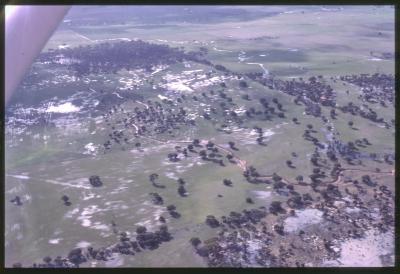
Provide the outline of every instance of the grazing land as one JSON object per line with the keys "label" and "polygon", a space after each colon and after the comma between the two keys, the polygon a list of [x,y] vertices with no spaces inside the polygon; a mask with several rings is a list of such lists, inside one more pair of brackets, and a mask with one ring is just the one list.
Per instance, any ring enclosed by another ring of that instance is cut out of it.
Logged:
{"label": "grazing land", "polygon": [[7,267],[278,267],[394,266],[394,143],[395,139],[394,38],[394,8],[390,6],[347,6],[343,7],[299,6],[105,7],[85,6],[72,8],[34,63],[6,109],[5,125],[5,261]]}

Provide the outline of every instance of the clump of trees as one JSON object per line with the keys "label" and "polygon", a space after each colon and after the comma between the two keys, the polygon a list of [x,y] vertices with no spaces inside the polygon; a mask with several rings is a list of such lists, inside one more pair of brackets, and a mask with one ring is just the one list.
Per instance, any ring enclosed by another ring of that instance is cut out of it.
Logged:
{"label": "clump of trees", "polygon": [[171,205],[167,206],[167,209],[170,215],[174,218],[179,218],[181,217],[180,212],[179,214],[176,210],[176,206],[174,205]]}
{"label": "clump of trees", "polygon": [[91,176],[90,176],[89,180],[90,184],[94,187],[99,187],[103,185],[102,181],[100,180],[99,176],[95,175]]}
{"label": "clump of trees", "polygon": [[206,218],[206,224],[213,228],[219,227],[220,225],[219,221],[215,218],[216,217],[212,215],[208,215]]}
{"label": "clump of trees", "polygon": [[150,181],[154,187],[161,188],[165,188],[165,186],[163,185],[159,185],[161,184],[156,183],[156,181],[158,178],[159,177],[158,174],[154,173],[150,175],[149,178]]}
{"label": "clump of trees", "polygon": [[162,205],[164,202],[162,197],[157,193],[150,193],[149,195],[151,196],[153,204],[158,205]]}
{"label": "clump of trees", "polygon": [[69,198],[67,195],[63,195],[61,199],[63,200],[64,204],[64,205],[69,206],[71,205],[71,201],[70,203]]}
{"label": "clump of trees", "polygon": [[77,73],[78,77],[90,74],[107,73],[115,73],[122,69],[131,69],[144,68],[150,72],[153,66],[164,64],[171,64],[188,60],[204,63],[203,55],[203,51],[185,53],[184,51],[178,48],[173,48],[166,45],[156,44],[145,42],[141,40],[135,40],[131,41],[123,41],[112,43],[102,43],[91,45],[60,49],[43,53],[37,58],[41,62],[50,62],[54,64],[59,63],[61,59],[65,59],[69,60],[69,68]]}
{"label": "clump of trees", "polygon": [[275,215],[282,214],[286,214],[286,210],[281,206],[281,202],[277,201],[273,201],[270,205],[269,209],[270,213]]}
{"label": "clump of trees", "polygon": [[231,180],[227,179],[224,179],[223,182],[224,185],[227,186],[232,186],[232,184],[233,184]]}
{"label": "clump of trees", "polygon": [[247,88],[248,86],[247,82],[243,80],[242,79],[239,83],[239,87],[242,88]]}
{"label": "clump of trees", "polygon": [[180,185],[178,188],[178,194],[182,197],[188,196],[187,195],[187,191],[184,186],[185,185]]}

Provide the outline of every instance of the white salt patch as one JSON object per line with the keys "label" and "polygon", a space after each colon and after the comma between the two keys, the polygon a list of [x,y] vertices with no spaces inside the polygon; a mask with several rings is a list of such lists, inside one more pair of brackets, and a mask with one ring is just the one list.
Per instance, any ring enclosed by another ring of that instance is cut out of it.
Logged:
{"label": "white salt patch", "polygon": [[193,90],[191,88],[180,82],[170,82],[172,83],[168,83],[167,86],[168,89],[173,91],[177,90],[175,91],[183,91],[183,92],[187,91],[192,92]]}
{"label": "white salt patch", "polygon": [[158,97],[162,100],[166,99],[166,100],[170,99],[167,97],[162,95],[158,95]]}
{"label": "white salt patch", "polygon": [[196,70],[192,70],[182,71],[182,74],[185,75],[190,75],[197,72],[202,72],[203,70],[204,69],[200,69]]}
{"label": "white salt patch", "polygon": [[76,247],[81,248],[86,248],[92,245],[88,242],[84,241],[80,241],[80,242],[76,244]]}
{"label": "white salt patch", "polygon": [[271,192],[269,191],[253,191],[253,192],[256,196],[258,198],[263,198],[261,199],[268,198],[271,196]]}
{"label": "white salt patch", "polygon": [[123,99],[122,95],[121,97],[119,93],[115,92],[111,93],[114,94],[118,97],[122,99]]}
{"label": "white salt patch", "polygon": [[74,215],[79,212],[79,208],[77,208],[73,209],[73,210],[66,213],[65,216],[67,218],[72,218],[73,216]]}
{"label": "white salt patch", "polygon": [[65,44],[67,45],[59,45],[58,48],[61,49],[69,48],[69,45]]}
{"label": "white salt patch", "polygon": [[366,231],[366,236],[361,239],[352,239],[348,240],[341,244],[341,253],[340,258],[336,261],[328,261],[324,263],[324,266],[358,267],[381,267],[382,265],[380,258],[381,255],[394,254],[394,242],[395,238],[392,232],[387,232],[383,234],[380,234],[373,230],[368,230],[370,231]]}
{"label": "white salt patch", "polygon": [[354,208],[352,208],[346,207],[345,210],[347,213],[356,213],[361,211],[361,209],[356,207]]}
{"label": "white salt patch", "polygon": [[232,52],[234,51],[222,49],[218,49],[215,47],[212,48],[216,51],[223,52]]}
{"label": "white salt patch", "polygon": [[115,194],[120,193],[125,191],[123,190],[130,188],[127,186],[121,186],[115,189],[111,192],[108,194]]}
{"label": "white salt patch", "polygon": [[86,144],[84,148],[87,150],[82,153],[84,154],[96,154],[96,152],[98,148],[96,145],[95,147],[93,143],[90,143]]}
{"label": "white salt patch", "polygon": [[174,180],[178,180],[179,178],[174,174],[176,173],[170,172],[166,172],[165,175],[169,178]]}
{"label": "white salt patch", "polygon": [[20,192],[22,189],[22,187],[20,186],[18,187],[14,187],[7,191],[5,192],[11,194]]}
{"label": "white salt patch", "polygon": [[90,227],[91,223],[92,222],[88,219],[81,219],[82,222],[81,223],[82,226],[86,227]]}
{"label": "white salt patch", "polygon": [[65,183],[47,179],[46,182],[58,185],[66,186],[76,188],[88,189],[92,189],[92,187],[86,185],[88,184],[87,179],[88,178],[83,178],[85,179],[78,179],[70,182],[73,182],[71,183],[65,182]]}
{"label": "white salt patch", "polygon": [[268,129],[263,132],[263,137],[267,137],[271,136],[275,134],[275,132],[270,129]]}
{"label": "white salt patch", "polygon": [[28,194],[26,194],[22,196],[25,201],[31,201],[32,200],[32,196]]}
{"label": "white salt patch", "polygon": [[109,231],[110,229],[110,227],[104,224],[96,224],[98,225],[93,225],[92,228],[99,230]]}
{"label": "white salt patch", "polygon": [[372,61],[385,61],[383,59],[377,58],[370,58],[367,60]]}
{"label": "white salt patch", "polygon": [[89,144],[85,145],[85,149],[86,149],[92,152],[93,151],[95,150],[95,146],[94,148],[93,143],[87,143]]}
{"label": "white salt patch", "polygon": [[240,106],[239,108],[233,110],[236,112],[236,113],[240,115],[241,114],[245,113],[246,110],[244,106]]}
{"label": "white salt patch", "polygon": [[21,175],[6,175],[9,176],[16,178],[26,180],[31,178],[29,176]]}
{"label": "white salt patch", "polygon": [[88,193],[87,195],[85,191],[83,194],[83,198],[81,199],[86,200],[87,200],[91,199],[95,197],[95,194],[93,193]]}
{"label": "white salt patch", "polygon": [[147,221],[142,221],[135,224],[138,226],[147,226],[151,225],[151,220],[145,220]]}
{"label": "white salt patch", "polygon": [[307,209],[300,211],[296,211],[297,216],[291,217],[286,218],[284,226],[284,230],[287,232],[294,232],[307,226],[314,224],[321,223],[322,219],[323,212],[319,210],[315,209]]}
{"label": "white salt patch", "polygon": [[64,113],[76,112],[80,110],[80,108],[76,106],[69,102],[56,106],[51,105],[46,111],[47,112]]}
{"label": "white salt patch", "polygon": [[16,223],[18,224],[14,224],[11,228],[11,231],[20,230],[21,227],[20,224]]}
{"label": "white salt patch", "polygon": [[269,73],[269,71],[265,68],[263,64],[259,63],[247,63],[245,64],[254,65],[259,65],[262,69],[263,70],[265,75],[268,75]]}
{"label": "white salt patch", "polygon": [[124,259],[123,257],[119,255],[114,255],[116,256],[105,262],[106,267],[118,267],[123,265],[124,263]]}
{"label": "white salt patch", "polygon": [[61,238],[57,238],[53,239],[49,239],[48,243],[49,242],[51,244],[57,244],[63,239]]}

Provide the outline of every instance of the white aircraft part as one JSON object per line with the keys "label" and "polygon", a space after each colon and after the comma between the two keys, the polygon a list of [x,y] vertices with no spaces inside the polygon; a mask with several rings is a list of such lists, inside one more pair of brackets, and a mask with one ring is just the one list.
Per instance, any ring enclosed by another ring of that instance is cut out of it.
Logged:
{"label": "white aircraft part", "polygon": [[33,62],[42,49],[69,9],[69,6],[47,6],[37,5],[33,6],[25,5],[12,6],[8,5],[6,8],[6,18],[5,27],[6,31],[5,38],[5,100],[6,104]]}

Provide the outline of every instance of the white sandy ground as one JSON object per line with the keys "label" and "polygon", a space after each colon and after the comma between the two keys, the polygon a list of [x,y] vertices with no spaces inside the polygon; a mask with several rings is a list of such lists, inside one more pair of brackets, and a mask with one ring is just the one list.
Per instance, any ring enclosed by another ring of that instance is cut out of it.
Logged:
{"label": "white sandy ground", "polygon": [[262,69],[264,71],[265,75],[268,75],[269,73],[269,71],[265,68],[263,64],[259,63],[247,63],[245,64],[252,65],[259,65]]}
{"label": "white sandy ground", "polygon": [[341,254],[339,259],[335,261],[327,261],[321,266],[328,267],[338,266],[343,267],[383,267],[380,256],[385,255],[391,255],[394,260],[394,240],[395,240],[393,232],[380,233],[374,230],[368,230],[364,238],[360,239],[349,239],[341,244]]}
{"label": "white sandy ground", "polygon": [[124,265],[124,259],[121,255],[117,254],[114,253],[112,258],[105,263],[106,267],[120,267]]}
{"label": "white sandy ground", "polygon": [[83,153],[83,154],[90,155],[96,155],[98,151],[99,147],[100,146],[97,146],[92,143],[89,143],[84,146],[85,150]]}
{"label": "white sandy ground", "polygon": [[26,180],[30,179],[30,177],[29,176],[21,175],[6,175],[12,177],[19,179]]}
{"label": "white sandy ground", "polygon": [[76,112],[80,110],[80,108],[76,106],[69,102],[68,102],[57,106],[55,106],[53,105],[48,108],[46,112],[67,113],[74,112]]}
{"label": "white sandy ground", "polygon": [[223,52],[232,52],[234,51],[223,49],[219,49],[215,47],[212,48],[216,51]]}
{"label": "white sandy ground", "polygon": [[169,98],[160,94],[157,96],[162,100],[166,99],[167,101]]}
{"label": "white sandy ground", "polygon": [[100,212],[105,212],[109,210],[100,208],[96,205],[88,205],[90,206],[84,208],[81,213],[79,217],[77,217],[77,220],[80,221],[82,226],[85,227],[89,227],[93,229],[108,231],[110,231],[110,227],[106,225],[99,222],[95,222],[92,224],[91,218],[96,215]]}
{"label": "white sandy ground", "polygon": [[254,193],[256,197],[257,198],[261,199],[265,199],[271,197],[271,192],[269,191],[252,191],[252,193]]}
{"label": "white sandy ground", "polygon": [[79,179],[68,181],[70,182],[62,182],[54,180],[46,179],[48,180],[44,180],[49,183],[63,186],[67,187],[71,187],[85,189],[91,189],[91,187],[87,185],[87,178],[79,178]]}
{"label": "white sandy ground", "polygon": [[164,88],[170,91],[187,92],[192,92],[198,88],[213,85],[224,81],[228,79],[232,79],[234,77],[221,75],[222,76],[215,76],[208,79],[204,71],[202,70],[188,70],[178,74],[174,74],[168,73],[162,77],[162,84],[158,85],[162,88]]}
{"label": "white sandy ground", "polygon": [[53,239],[49,239],[48,243],[49,242],[51,244],[59,244],[62,239],[63,238],[57,238]]}
{"label": "white sandy ground", "polygon": [[386,61],[384,59],[376,58],[368,58],[369,61]]}
{"label": "white sandy ground", "polygon": [[76,246],[76,247],[81,248],[86,248],[92,245],[90,244],[92,243],[90,243],[86,241],[81,241],[77,243]]}
{"label": "white sandy ground", "polygon": [[323,212],[319,210],[315,209],[307,209],[300,211],[296,210],[296,216],[286,218],[285,222],[284,223],[284,228],[285,232],[294,232],[310,225],[319,223],[323,220],[322,219]]}

